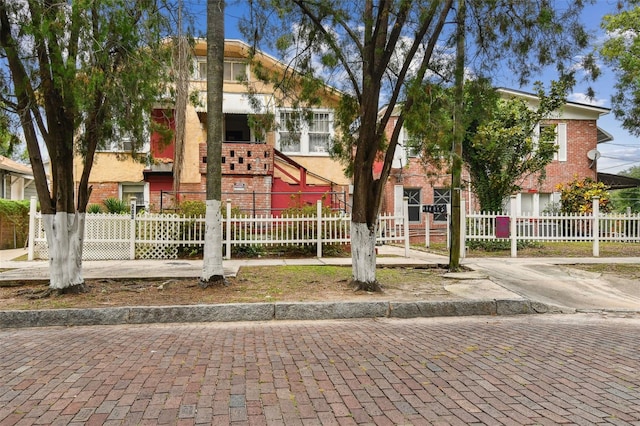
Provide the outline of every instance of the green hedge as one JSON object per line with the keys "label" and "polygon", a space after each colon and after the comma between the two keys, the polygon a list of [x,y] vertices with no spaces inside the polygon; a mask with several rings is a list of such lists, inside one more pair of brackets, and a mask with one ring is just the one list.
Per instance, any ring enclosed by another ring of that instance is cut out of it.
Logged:
{"label": "green hedge", "polygon": [[30,202],[28,200],[18,201],[0,199],[0,249],[4,249],[24,247],[28,236]]}

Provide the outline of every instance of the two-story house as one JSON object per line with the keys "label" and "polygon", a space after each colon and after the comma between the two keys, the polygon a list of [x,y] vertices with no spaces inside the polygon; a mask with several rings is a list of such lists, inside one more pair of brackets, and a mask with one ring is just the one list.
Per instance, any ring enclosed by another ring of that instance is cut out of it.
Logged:
{"label": "two-story house", "polygon": [[[223,112],[222,183],[223,201],[230,199],[233,205],[248,213],[261,214],[276,213],[284,208],[314,203],[319,199],[336,208],[345,208],[349,181],[338,164],[328,156],[329,146],[334,135],[333,110],[339,100],[339,93],[328,87],[320,95],[322,103],[311,111],[311,120],[298,126],[294,136],[283,122],[291,117],[293,109],[272,85],[257,80],[248,59],[250,47],[246,43],[236,40],[225,40],[225,51],[223,95]],[[127,200],[132,196],[152,211],[172,209],[177,202],[188,200],[204,200],[206,185],[206,67],[206,41],[197,39],[193,49],[193,71],[189,83],[189,93],[198,101],[188,103],[185,115],[185,141],[179,187],[173,188],[176,152],[175,143],[163,144],[157,135],[151,135],[149,144],[142,149],[153,159],[149,164],[140,164],[126,158],[126,143],[97,154],[90,180],[92,187],[91,203],[99,203],[106,198],[113,197]],[[152,111],[150,118],[175,129],[173,105]],[[255,57],[263,68],[284,70],[286,66],[271,56],[258,51]],[[273,117],[275,124],[270,131],[261,131],[258,124],[263,117]],[[247,95],[249,86],[253,94],[251,99]]]}
{"label": "two-story house", "polygon": [[[546,168],[546,177],[543,182],[538,182],[538,176],[526,176],[518,183],[522,190],[517,195],[517,212],[535,215],[553,207],[560,201],[560,195],[556,189],[557,185],[572,181],[576,176],[580,178],[589,177],[597,181],[597,145],[612,140],[611,135],[598,127],[597,121],[600,116],[609,113],[609,109],[575,102],[567,102],[562,109],[538,126],[555,126],[557,150],[553,160]],[[424,235],[427,219],[431,222],[429,227],[442,230],[446,225],[446,214],[426,214],[421,211],[421,206],[427,204],[446,204],[450,202],[450,193],[451,175],[441,171],[426,170],[416,153],[406,149],[403,145],[408,136],[404,129],[401,133],[399,144],[383,201],[383,210],[389,212],[401,210],[403,196],[408,198],[410,227],[413,236]],[[536,96],[525,92],[501,88],[499,91],[504,98],[518,97],[526,100],[533,107],[537,106],[538,100]],[[470,185],[466,185],[463,195],[467,208],[475,209],[479,207]],[[469,173],[463,169],[462,182],[469,182]],[[387,130],[390,134],[396,121],[392,119]],[[509,203],[505,199],[505,212],[509,209]]]}

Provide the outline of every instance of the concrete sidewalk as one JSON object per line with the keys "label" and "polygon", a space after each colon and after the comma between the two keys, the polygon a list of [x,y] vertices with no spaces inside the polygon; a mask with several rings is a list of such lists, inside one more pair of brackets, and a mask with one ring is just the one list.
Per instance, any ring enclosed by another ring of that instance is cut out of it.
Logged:
{"label": "concrete sidewalk", "polygon": [[[159,278],[196,278],[200,276],[202,271],[202,260],[191,260],[178,259],[174,260],[121,260],[83,261],[83,275],[85,279],[104,278]],[[0,270],[9,269],[0,273],[0,281],[27,280],[49,280],[49,261],[32,261],[14,260],[26,254],[26,249],[0,250]],[[292,259],[260,258],[223,260],[223,267],[227,276],[235,276],[240,268],[244,266],[316,265],[338,265],[347,266],[351,265],[351,257],[333,258],[329,257],[321,258],[310,257],[306,258]],[[377,264],[381,266],[403,266],[408,267],[446,265],[449,259],[443,256],[411,250],[411,257],[404,257],[404,249],[392,246],[379,246],[378,251]]]}
{"label": "concrete sidewalk", "polygon": [[[613,283],[566,274],[559,265],[582,263],[640,263],[640,258],[475,258],[462,261],[473,270],[449,275],[457,283],[446,287],[450,296],[445,300],[400,300],[391,298],[383,301],[362,302],[346,301],[334,302],[288,303],[284,302],[182,306],[81,309],[67,309],[44,311],[0,311],[0,327],[71,325],[221,321],[263,321],[276,319],[299,320],[392,317],[401,318],[478,315],[508,315],[555,312],[575,312],[579,310],[625,310],[640,313],[640,298],[634,295],[639,289],[633,284],[619,288]],[[202,270],[202,260],[120,260],[116,261],[83,261],[83,275],[85,279],[154,278],[160,279],[183,278],[198,278]],[[25,250],[0,251],[0,276],[0,281],[46,281],[50,278],[48,261],[15,261]],[[378,247],[377,265],[381,266],[422,267],[448,264],[448,257],[410,249],[410,256],[406,258],[404,248],[384,245]],[[242,266],[315,265],[351,265],[351,258],[259,259],[227,259],[223,263],[226,276],[235,276]],[[572,288],[580,288],[580,298],[576,298]]]}

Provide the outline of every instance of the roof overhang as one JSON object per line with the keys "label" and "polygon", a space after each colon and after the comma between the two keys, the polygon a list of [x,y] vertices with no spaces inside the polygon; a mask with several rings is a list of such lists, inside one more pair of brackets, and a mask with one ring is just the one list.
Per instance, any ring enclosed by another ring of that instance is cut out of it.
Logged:
{"label": "roof overhang", "polygon": [[598,144],[612,141],[614,138],[611,134],[604,130],[599,127],[597,129],[597,142]]}
{"label": "roof overhang", "polygon": [[[268,101],[267,95],[256,95],[251,101],[246,94],[236,93],[224,93],[223,96],[222,108],[224,114],[261,114],[266,113]],[[207,113],[207,91],[199,91],[199,102],[195,109],[200,116]]]}
{"label": "roof overhang", "polygon": [[597,173],[598,181],[603,183],[611,189],[613,190],[618,189],[624,189],[640,187],[640,179],[630,177],[599,172]]}
{"label": "roof overhang", "polygon": [[[600,116],[605,115],[610,113],[610,108],[601,107],[596,105],[569,101],[567,100],[559,112],[560,116],[556,117],[548,117],[551,118],[561,118],[559,117],[570,119],[592,119],[597,120]],[[532,93],[501,87],[496,90],[504,97],[516,97],[527,100],[529,103],[535,107],[539,104],[539,100],[538,96]]]}
{"label": "roof overhang", "polygon": [[32,170],[30,166],[22,164],[3,156],[0,156],[0,171],[4,171],[6,175],[7,174],[27,179],[34,179]]}

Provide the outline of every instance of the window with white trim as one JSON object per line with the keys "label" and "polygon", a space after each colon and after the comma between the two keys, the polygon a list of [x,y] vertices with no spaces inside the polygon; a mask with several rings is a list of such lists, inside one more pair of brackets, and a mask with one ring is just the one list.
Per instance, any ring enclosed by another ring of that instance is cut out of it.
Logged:
{"label": "window with white trim", "polygon": [[538,135],[546,128],[554,128],[556,137],[554,142],[557,147],[557,151],[554,155],[553,161],[567,162],[567,123],[555,123],[553,124],[540,124],[539,127]]}
{"label": "window with white trim", "polygon": [[280,111],[279,116],[278,149],[286,153],[319,155],[328,154],[333,133],[333,115],[329,112],[318,111],[312,113],[310,122],[303,122],[300,118],[298,113],[290,111]]}
{"label": "window with white trim", "polygon": [[[236,82],[245,80],[247,75],[247,65],[245,62],[229,60],[225,60],[223,67],[223,77],[224,81],[231,81]],[[207,64],[206,59],[202,58],[196,59],[193,78],[200,81],[206,81],[207,77]]]}
{"label": "window with white trim", "polygon": [[[133,148],[133,142],[131,138],[127,136],[123,136],[119,137],[116,136],[114,140],[108,142],[103,146],[98,148],[97,152],[131,153]],[[150,148],[150,136],[146,135],[144,138],[144,143],[140,146],[138,146],[135,152],[138,153],[145,153],[149,152]]]}
{"label": "window with white trim", "polygon": [[146,207],[146,195],[148,194],[148,190],[145,183],[120,183],[120,189],[121,199],[129,205],[131,198],[136,198],[136,205],[138,210]]}
{"label": "window with white trim", "polygon": [[321,152],[323,153],[328,152],[329,148],[330,138],[331,122],[329,113],[313,113],[313,119],[309,125],[309,148],[310,152]]}
{"label": "window with white trim", "polygon": [[234,61],[229,61],[225,60],[224,63],[223,73],[223,77],[224,81],[232,81],[236,82],[245,80],[247,75],[247,67],[246,63],[242,62]]}
{"label": "window with white trim", "polygon": [[205,61],[199,61],[197,62],[197,66],[195,69],[195,79],[205,81],[207,77],[207,62]]}

